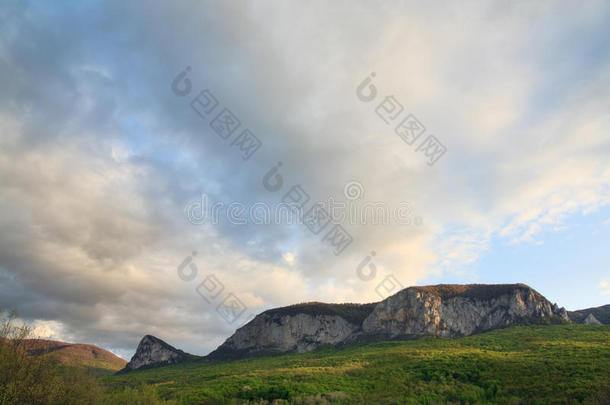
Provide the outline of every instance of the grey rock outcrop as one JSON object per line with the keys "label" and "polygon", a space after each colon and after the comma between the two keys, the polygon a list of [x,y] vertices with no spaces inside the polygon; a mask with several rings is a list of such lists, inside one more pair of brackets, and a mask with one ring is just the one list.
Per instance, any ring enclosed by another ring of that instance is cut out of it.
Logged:
{"label": "grey rock outcrop", "polygon": [[295,315],[273,316],[265,314],[258,317],[246,328],[241,328],[227,341],[226,345],[237,350],[272,351],[287,352],[285,351],[305,352],[324,344],[336,344],[341,342],[357,330],[359,326],[351,323],[339,316],[323,315],[318,316],[300,313]]}
{"label": "grey rock outcrop", "polygon": [[550,304],[544,297],[526,285],[518,284],[514,285],[445,285],[407,288],[379,303],[368,317],[364,320],[362,329],[365,334],[379,335],[391,338],[429,335],[450,337],[465,336],[475,333],[524,322],[538,323],[555,319],[566,320],[567,312]]}
{"label": "grey rock outcrop", "polygon": [[366,305],[309,303],[274,309],[263,313],[238,330],[208,357],[212,359],[217,358],[240,357],[245,355],[311,351],[322,345],[348,343],[365,339],[412,338],[428,335],[454,337],[468,335],[514,324],[525,323],[569,322],[567,310],[551,303],[533,289],[523,284],[504,285],[442,285],[407,288],[380,302]]}
{"label": "grey rock outcrop", "polygon": [[591,313],[584,319],[583,324],[590,324],[601,325],[602,323]]}
{"label": "grey rock outcrop", "polygon": [[188,359],[191,355],[173,347],[162,340],[150,335],[146,335],[141,340],[134,355],[121,372],[125,372],[158,365],[174,364]]}
{"label": "grey rock outcrop", "polygon": [[250,354],[268,354],[288,352],[295,352],[300,353],[310,351],[322,345],[329,344],[333,345],[343,342],[361,330],[361,323],[365,316],[372,311],[374,304],[327,304],[314,302],[269,310],[259,315],[246,325],[240,328],[216,350],[207,357],[211,358],[233,357]]}

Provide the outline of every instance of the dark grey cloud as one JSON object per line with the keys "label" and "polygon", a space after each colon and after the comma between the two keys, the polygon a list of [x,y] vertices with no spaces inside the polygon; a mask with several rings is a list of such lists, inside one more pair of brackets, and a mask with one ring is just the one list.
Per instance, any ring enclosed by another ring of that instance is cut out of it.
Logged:
{"label": "dark grey cloud", "polygon": [[[596,121],[607,102],[607,51],[603,41],[591,42],[582,64],[549,75],[548,66],[559,60],[556,42],[577,27],[580,39],[599,38],[606,30],[601,13],[589,7],[562,10],[551,4],[509,6],[501,11],[475,2],[466,7],[433,7],[402,3],[289,3],[207,2],[146,3],[112,1],[74,5],[15,2],[0,6],[0,76],[0,150],[0,307],[15,307],[28,320],[54,321],[59,337],[104,345],[126,355],[149,332],[198,354],[214,348],[234,330],[194,290],[204,276],[214,272],[230,292],[238,294],[253,312],[299,300],[375,300],[374,284],[359,281],[353,269],[374,248],[380,274],[395,273],[405,284],[476,259],[494,232],[518,239],[565,212],[570,201],[579,207],[602,206],[610,199],[596,190],[609,184],[599,149],[607,148],[607,122]],[[292,184],[301,184],[314,200],[348,201],[342,191],[350,180],[362,183],[366,202],[382,202],[394,208],[407,201],[424,220],[421,226],[344,225],[355,239],[349,250],[339,257],[301,225],[192,225],[185,219],[184,206],[204,193],[216,201],[276,204]],[[393,94],[448,146],[449,152],[432,168],[375,115],[373,104],[364,104],[354,95],[357,84],[374,70],[380,97]],[[246,162],[189,107],[189,100],[206,87],[264,143],[261,149]],[[591,73],[590,81],[561,92],[564,104],[540,107],[539,98],[546,98],[554,81]],[[189,284],[177,278],[175,267],[195,249],[200,275]],[[283,191],[272,194],[261,185],[264,174],[280,160],[285,183]],[[576,171],[598,181],[582,186],[557,163],[576,150],[580,153]],[[171,81],[188,65],[194,93],[181,99],[171,92]],[[520,146],[546,143],[545,133],[556,142],[547,149]],[[531,21],[542,21],[551,33],[538,38],[541,30]],[[553,200],[547,198],[563,189],[578,190]],[[564,122],[577,105],[579,113],[574,123]],[[544,16],[548,10],[562,15],[557,21]],[[524,110],[526,106],[543,110],[544,115]],[[283,258],[286,252],[295,257],[294,263]]]}

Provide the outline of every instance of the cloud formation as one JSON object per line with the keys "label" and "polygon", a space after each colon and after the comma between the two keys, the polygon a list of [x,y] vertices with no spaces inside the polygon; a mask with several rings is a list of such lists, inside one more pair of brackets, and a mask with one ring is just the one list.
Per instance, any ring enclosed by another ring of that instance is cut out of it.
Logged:
{"label": "cloud formation", "polygon": [[[229,325],[215,310],[219,302],[206,303],[195,289],[211,272],[234,294],[249,308],[243,317],[270,307],[311,300],[338,302],[379,300],[376,287],[385,275],[392,274],[406,287],[432,274],[463,273],[487,251],[492,237],[512,243],[535,243],[542,233],[560,226],[569,215],[600,209],[610,203],[610,90],[608,5],[600,1],[581,5],[550,2],[470,2],[440,6],[406,2],[187,2],[141,4],[110,1],[73,6],[27,2],[4,4],[0,9],[0,87],[0,227],[0,307],[13,307],[47,334],[67,340],[94,343],[128,356],[141,336],[150,332],[190,352],[205,353],[223,341],[241,321]],[[184,206],[204,192],[219,201],[277,204],[290,186],[300,184],[314,200],[350,202],[343,188],[353,180],[364,186],[361,203],[381,201],[393,208],[407,201],[423,224],[345,225],[355,241],[339,256],[301,224],[191,225],[184,216]],[[208,88],[264,145],[246,162],[188,106],[196,92]],[[422,153],[407,144],[374,111],[383,97],[392,95],[448,148],[444,156],[431,167]],[[171,92],[171,81],[188,65],[194,93],[182,99]],[[281,192],[271,193],[262,186],[263,176],[280,161],[285,185]],[[368,283],[357,277],[356,266],[374,249],[378,276]],[[194,250],[199,275],[194,282],[184,282],[175,269]],[[373,71],[377,100],[367,104],[356,98],[356,87]]]}

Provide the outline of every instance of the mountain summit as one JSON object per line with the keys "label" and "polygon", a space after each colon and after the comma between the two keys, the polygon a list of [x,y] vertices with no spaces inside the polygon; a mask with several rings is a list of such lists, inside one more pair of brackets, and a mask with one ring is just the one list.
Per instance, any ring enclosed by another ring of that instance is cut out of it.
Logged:
{"label": "mountain summit", "polygon": [[188,359],[191,355],[168,344],[162,340],[150,335],[146,335],[141,340],[134,355],[121,372],[131,371],[142,368],[146,368],[155,365],[163,365],[174,364]]}
{"label": "mountain summit", "polygon": [[[240,328],[220,346],[202,359],[216,360],[294,352],[299,353],[312,351],[323,345],[338,345],[372,340],[409,339],[425,336],[460,337],[517,324],[542,324],[576,322],[595,323],[600,317],[605,324],[610,306],[570,312],[548,301],[544,296],[525,284],[473,284],[467,285],[441,284],[429,286],[417,286],[406,288],[380,302],[365,304],[332,304],[317,302],[305,303],[267,310]],[[187,359],[200,357],[185,353],[148,334],[142,339],[134,356],[122,372],[157,365],[178,363]]]}
{"label": "mountain summit", "polygon": [[465,285],[453,285],[443,284],[439,285],[407,288],[380,302],[366,305],[309,303],[274,309],[264,312],[239,329],[208,357],[214,359],[278,353],[311,351],[322,345],[349,343],[361,340],[411,338],[426,336],[460,337],[518,323],[534,323],[569,322],[567,311],[550,302],[529,286],[522,284],[488,285],[479,284]]}

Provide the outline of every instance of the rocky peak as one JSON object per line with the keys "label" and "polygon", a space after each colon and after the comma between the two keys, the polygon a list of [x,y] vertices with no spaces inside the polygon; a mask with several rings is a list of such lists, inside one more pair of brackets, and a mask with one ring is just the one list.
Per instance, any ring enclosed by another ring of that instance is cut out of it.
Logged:
{"label": "rocky peak", "polygon": [[134,355],[121,372],[129,371],[151,366],[158,365],[174,364],[185,360],[190,357],[190,355],[168,344],[162,340],[150,335],[146,335],[141,340]]}
{"label": "rocky peak", "polygon": [[590,314],[594,316],[592,317],[602,324],[610,324],[610,304],[607,305],[568,312],[568,314],[573,322],[580,323],[584,323],[585,320]]}
{"label": "rocky peak", "polygon": [[582,323],[587,324],[592,324],[601,325],[602,323],[591,313],[589,313]]}

